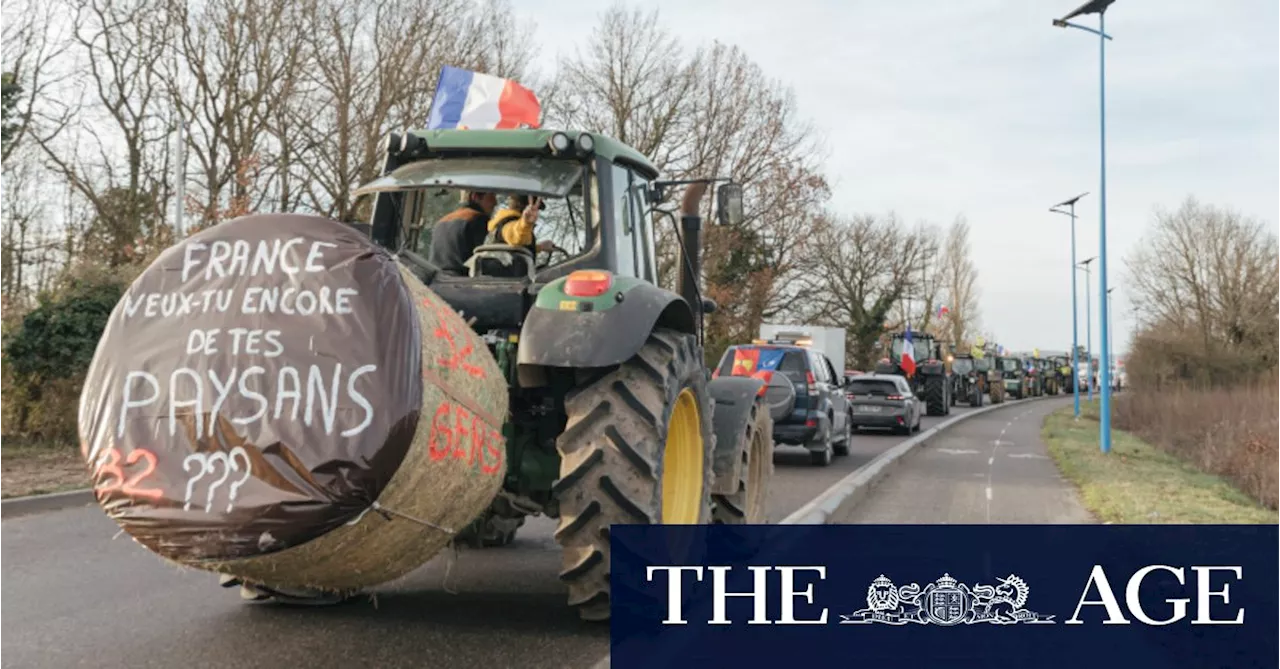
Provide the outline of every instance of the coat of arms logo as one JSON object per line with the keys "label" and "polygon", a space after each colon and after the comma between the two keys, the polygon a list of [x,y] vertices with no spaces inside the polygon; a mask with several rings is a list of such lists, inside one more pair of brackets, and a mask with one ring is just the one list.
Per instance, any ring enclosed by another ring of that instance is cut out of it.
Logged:
{"label": "coat of arms logo", "polygon": [[919,624],[934,624],[944,626],[985,623],[992,624],[1054,624],[1053,618],[1024,608],[1031,588],[1020,577],[1011,574],[994,585],[976,584],[971,587],[959,582],[947,573],[922,588],[914,582],[899,588],[883,574],[873,581],[867,591],[867,608],[842,616],[841,624],[871,624],[876,623],[894,625]]}

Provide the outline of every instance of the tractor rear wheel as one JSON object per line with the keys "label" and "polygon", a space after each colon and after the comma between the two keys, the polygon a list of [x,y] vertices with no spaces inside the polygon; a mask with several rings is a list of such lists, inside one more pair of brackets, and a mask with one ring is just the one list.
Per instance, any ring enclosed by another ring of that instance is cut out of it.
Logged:
{"label": "tractor rear wheel", "polygon": [[938,416],[946,414],[949,408],[946,389],[947,379],[941,375],[932,375],[926,377],[924,381],[924,397],[926,402],[927,414],[931,416]]}
{"label": "tractor rear wheel", "polygon": [[768,407],[757,403],[743,432],[739,446],[741,461],[736,492],[730,495],[713,495],[713,522],[719,524],[766,524],[768,520],[768,483],[771,479],[774,466],[772,437],[773,423]]}
{"label": "tractor rear wheel", "polygon": [[712,407],[702,363],[702,351],[692,336],[666,329],[656,330],[634,357],[594,381],[570,392],[564,400],[568,421],[556,444],[561,457],[560,477],[552,489],[559,503],[560,517],[555,536],[563,551],[561,578],[568,586],[570,603],[586,621],[608,620],[610,608],[610,551],[609,528],[610,524],[707,524],[711,517],[714,436],[712,428]]}

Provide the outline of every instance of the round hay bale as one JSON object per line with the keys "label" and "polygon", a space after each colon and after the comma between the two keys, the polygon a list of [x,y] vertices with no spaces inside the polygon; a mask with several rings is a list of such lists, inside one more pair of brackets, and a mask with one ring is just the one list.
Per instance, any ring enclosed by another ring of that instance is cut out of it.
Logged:
{"label": "round hay bale", "polygon": [[395,579],[426,562],[487,507],[499,491],[507,469],[501,427],[507,412],[507,384],[484,343],[453,310],[389,255],[354,228],[322,218],[298,215],[261,215],[241,218],[207,229],[171,247],[138,277],[111,315],[86,379],[80,406],[81,445],[102,509],[139,543],[170,561],[277,587],[351,591]]}

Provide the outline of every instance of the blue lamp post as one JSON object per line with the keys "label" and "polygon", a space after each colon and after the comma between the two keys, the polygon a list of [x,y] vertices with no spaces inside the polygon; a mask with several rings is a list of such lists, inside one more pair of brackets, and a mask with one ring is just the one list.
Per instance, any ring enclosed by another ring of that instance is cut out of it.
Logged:
{"label": "blue lamp post", "polygon": [[[1100,299],[1102,303],[1101,335],[1102,359],[1109,360],[1110,348],[1108,341],[1109,321],[1106,305],[1107,287],[1106,180],[1105,87],[1105,43],[1112,38],[1105,33],[1105,11],[1116,0],[1089,0],[1075,10],[1060,19],[1053,20],[1053,26],[1076,28],[1099,36],[1100,108],[1100,214],[1099,221]],[[1101,372],[1100,448],[1103,453],[1109,453],[1111,446],[1110,373],[1109,364],[1103,364]],[[1094,29],[1068,22],[1071,18],[1092,13],[1099,14],[1099,28]]]}
{"label": "blue lamp post", "polygon": [[[1072,314],[1073,327],[1072,348],[1072,364],[1074,403],[1074,417],[1078,420],[1080,413],[1080,401],[1078,371],[1078,311],[1076,265],[1076,244],[1075,223],[1076,217],[1074,209],[1076,202],[1089,193],[1082,194],[1052,207],[1049,211],[1070,216],[1071,220]],[[1064,211],[1059,208],[1065,206],[1070,206],[1069,211]]]}
{"label": "blue lamp post", "polygon": [[1093,397],[1093,385],[1092,381],[1093,363],[1091,344],[1092,340],[1091,315],[1090,277],[1091,279],[1090,263],[1098,258],[1095,256],[1080,262],[1077,267],[1083,269],[1086,274],[1086,351],[1087,361],[1085,379],[1088,389],[1088,399],[1091,403]]}

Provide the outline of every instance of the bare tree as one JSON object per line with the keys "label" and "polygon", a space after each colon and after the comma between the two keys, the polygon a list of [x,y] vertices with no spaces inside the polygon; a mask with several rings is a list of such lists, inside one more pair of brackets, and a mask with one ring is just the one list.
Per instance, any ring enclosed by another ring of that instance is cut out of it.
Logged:
{"label": "bare tree", "polygon": [[810,270],[799,281],[805,285],[804,311],[807,321],[837,323],[845,327],[847,352],[850,363],[867,368],[874,360],[877,342],[881,340],[887,329],[896,329],[896,325],[888,320],[895,305],[901,304],[904,297],[920,288],[917,268],[926,255],[933,251],[932,239],[920,231],[905,235],[899,219],[893,215],[881,217],[862,215],[849,218],[836,217],[820,219],[811,231],[812,243],[806,246],[804,263]]}
{"label": "bare tree", "polygon": [[64,58],[71,43],[55,27],[55,19],[65,7],[59,2],[34,3],[20,2],[5,4],[3,34],[0,43],[2,53],[4,96],[3,143],[0,149],[0,163],[8,163],[15,150],[27,143],[28,135],[39,134],[42,141],[52,140],[66,125],[74,109],[51,93],[67,79],[70,68],[57,66]]}
{"label": "bare tree", "polygon": [[[733,228],[710,225],[703,229],[705,293],[720,304],[708,323],[708,353],[713,356],[727,342],[751,337],[762,321],[780,315],[795,298],[801,255],[808,231],[829,191],[819,171],[820,153],[811,128],[798,117],[791,91],[770,78],[738,48],[715,43],[690,51],[662,26],[656,12],[644,12],[615,5],[601,16],[598,30],[585,49],[561,61],[559,74],[548,100],[549,115],[556,124],[593,129],[619,139],[647,155],[667,179],[730,177],[745,186],[746,222]],[[659,282],[672,287],[680,262],[674,232],[662,221],[658,230]],[[711,221],[715,198],[706,198],[704,219]]]}
{"label": "bare tree", "polygon": [[51,168],[81,197],[91,205],[93,219],[85,242],[98,245],[108,263],[122,262],[122,249],[142,239],[155,240],[163,236],[164,207],[170,185],[166,170],[169,153],[167,109],[160,73],[161,62],[172,33],[163,0],[76,0],[71,2],[74,52],[84,67],[85,93],[94,106],[77,115],[75,124],[57,138],[31,134],[31,138],[44,150]]}
{"label": "bare tree", "polygon": [[167,92],[188,129],[187,144],[198,167],[200,192],[179,206],[197,209],[202,226],[216,222],[224,208],[237,212],[260,206],[268,194],[258,177],[261,172],[283,167],[264,155],[274,143],[268,131],[293,92],[302,62],[302,34],[308,28],[304,12],[290,0],[209,0],[199,3],[169,0],[167,4],[178,43],[166,76]]}
{"label": "bare tree", "polygon": [[[1170,341],[1191,336],[1197,343],[1203,365],[1211,365],[1216,356],[1234,356],[1240,364],[1273,368],[1277,362],[1278,311],[1277,237],[1260,222],[1229,209],[1202,204],[1188,197],[1176,212],[1157,210],[1150,231],[1127,260],[1128,278],[1136,310],[1149,332],[1148,340],[1163,338]],[[1185,365],[1180,375],[1196,372]],[[1185,354],[1186,342],[1175,344]]]}
{"label": "bare tree", "polygon": [[349,194],[353,187],[374,177],[380,166],[377,153],[378,143],[392,128],[423,128],[441,68],[445,64],[484,71],[497,76],[513,77],[523,72],[530,53],[524,31],[516,30],[512,11],[505,2],[491,1],[477,9],[462,0],[310,0],[305,13],[311,18],[306,35],[307,65],[300,83],[306,91],[306,103],[298,105],[292,125],[308,128],[309,138],[292,146],[305,177],[298,182],[305,191],[302,201],[309,208],[321,214],[348,220],[356,215],[357,203]]}
{"label": "bare tree", "polygon": [[696,62],[688,62],[679,42],[660,25],[657,10],[645,14],[638,9],[628,11],[623,4],[615,4],[601,16],[599,25],[583,50],[561,61],[554,95],[548,99],[548,116],[557,123],[570,127],[588,128],[606,134],[632,146],[650,158],[662,172],[687,159],[687,147],[682,144],[689,121],[689,92],[694,84]]}
{"label": "bare tree", "polygon": [[948,231],[941,261],[941,274],[944,298],[949,311],[945,323],[948,337],[953,346],[959,347],[968,344],[980,321],[977,281],[977,269],[972,259],[969,238],[969,224],[963,216],[958,216]]}
{"label": "bare tree", "polygon": [[937,309],[940,305],[944,286],[941,258],[942,236],[941,231],[936,225],[926,222],[919,222],[913,227],[900,226],[898,234],[916,239],[919,250],[911,259],[904,277],[910,289],[894,307],[888,328],[894,331],[903,330],[909,322],[914,331],[938,335]]}

